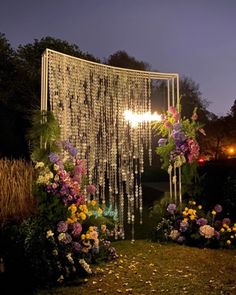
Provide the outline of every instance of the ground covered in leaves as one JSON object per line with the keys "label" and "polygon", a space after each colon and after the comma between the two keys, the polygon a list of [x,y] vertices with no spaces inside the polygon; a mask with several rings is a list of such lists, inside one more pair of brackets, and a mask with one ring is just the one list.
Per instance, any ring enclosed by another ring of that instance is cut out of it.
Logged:
{"label": "ground covered in leaves", "polygon": [[117,294],[195,294],[203,295],[208,294],[236,294],[236,250],[226,250],[201,249],[171,244],[163,244],[153,243],[142,240],[138,240],[133,244],[129,241],[121,241],[113,243],[119,254],[119,258],[115,261],[93,267],[96,274],[86,279],[81,280],[69,286],[64,286],[49,290],[42,290],[36,295],[56,294],[54,295],[81,295],[106,294],[110,295]]}

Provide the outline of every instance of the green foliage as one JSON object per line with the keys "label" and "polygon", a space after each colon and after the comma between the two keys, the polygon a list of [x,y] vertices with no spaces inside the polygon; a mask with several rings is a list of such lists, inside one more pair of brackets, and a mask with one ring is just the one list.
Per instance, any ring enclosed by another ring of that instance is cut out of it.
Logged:
{"label": "green foliage", "polygon": [[43,161],[47,162],[47,157],[50,152],[58,151],[59,149],[56,144],[56,140],[60,137],[60,129],[58,124],[52,112],[46,111],[34,111],[32,118],[32,127],[28,132],[27,136],[30,142],[31,156],[32,160],[36,162],[37,161]]}
{"label": "green foliage", "polygon": [[170,154],[171,152],[174,148],[174,143],[173,139],[170,139],[168,143],[164,146],[160,146],[156,148],[156,152],[161,158],[162,165],[162,169],[167,170],[170,164]]}

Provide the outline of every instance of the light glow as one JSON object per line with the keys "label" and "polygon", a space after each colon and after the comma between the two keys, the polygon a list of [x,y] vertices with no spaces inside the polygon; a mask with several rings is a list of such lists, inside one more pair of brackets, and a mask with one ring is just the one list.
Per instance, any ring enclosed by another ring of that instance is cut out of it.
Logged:
{"label": "light glow", "polygon": [[156,121],[161,121],[161,115],[160,115],[156,112],[153,113],[153,114],[150,112],[143,113],[141,114],[131,112],[133,111],[127,110],[124,113],[125,120],[129,121],[130,122],[132,127],[137,127],[139,123],[145,122]]}
{"label": "light glow", "polygon": [[231,146],[228,150],[228,152],[231,156],[232,155],[235,153],[235,149],[232,147]]}

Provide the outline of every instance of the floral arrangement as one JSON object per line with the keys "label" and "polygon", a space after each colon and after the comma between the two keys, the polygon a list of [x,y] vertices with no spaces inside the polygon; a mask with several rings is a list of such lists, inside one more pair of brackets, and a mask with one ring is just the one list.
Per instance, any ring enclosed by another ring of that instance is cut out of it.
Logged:
{"label": "floral arrangement", "polygon": [[25,222],[23,228],[25,244],[30,255],[33,243],[40,240],[43,253],[40,254],[45,260],[43,267],[48,276],[53,281],[61,283],[78,275],[88,274],[92,273],[91,265],[96,261],[101,259],[110,260],[115,259],[119,256],[111,245],[109,239],[116,235],[114,229],[115,214],[108,216],[108,209],[103,210],[99,205],[95,198],[96,187],[92,184],[87,184],[86,173],[86,162],[77,157],[77,149],[67,140],[57,144],[62,152],[51,152],[48,157],[48,161],[35,163],[36,177],[36,194],[39,199],[38,205],[39,205],[38,219],[33,223],[37,225],[32,227],[32,221]]}
{"label": "floral arrangement", "polygon": [[197,122],[198,116],[196,107],[191,118],[192,119],[180,118],[180,113],[172,106],[168,108],[167,114],[162,115],[162,121],[155,124],[158,133],[161,137],[158,142],[158,146],[156,149],[157,154],[161,156],[163,162],[161,167],[169,171],[174,167],[179,167],[186,163],[190,163],[191,164],[197,160],[199,156],[200,149],[197,140],[197,133],[199,132],[205,135],[204,131],[201,124]]}
{"label": "floral arrangement", "polygon": [[163,218],[162,222],[158,225],[157,230],[164,229],[166,238],[179,243],[183,244],[207,247],[236,247],[236,223],[232,224],[230,219],[222,216],[222,206],[218,204],[214,206],[213,210],[205,213],[201,205],[196,203],[195,201],[189,201],[188,207],[185,207],[184,210],[178,210],[176,204],[172,203],[167,206],[167,219]]}

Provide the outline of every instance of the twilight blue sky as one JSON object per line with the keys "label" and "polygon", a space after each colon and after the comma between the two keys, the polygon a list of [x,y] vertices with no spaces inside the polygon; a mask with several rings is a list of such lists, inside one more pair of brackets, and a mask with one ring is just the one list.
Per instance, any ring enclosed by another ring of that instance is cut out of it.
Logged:
{"label": "twilight blue sky", "polygon": [[236,0],[230,0],[85,0],[0,0],[0,32],[5,33],[6,37],[14,48],[21,44],[31,43],[35,39],[47,36],[55,37],[78,45],[82,51],[86,51],[102,59],[119,50],[124,50],[130,55],[149,63],[153,70],[158,70],[162,72],[177,72],[182,76],[188,76],[199,84],[202,97],[211,102],[208,109],[218,115],[226,115],[236,98]]}

